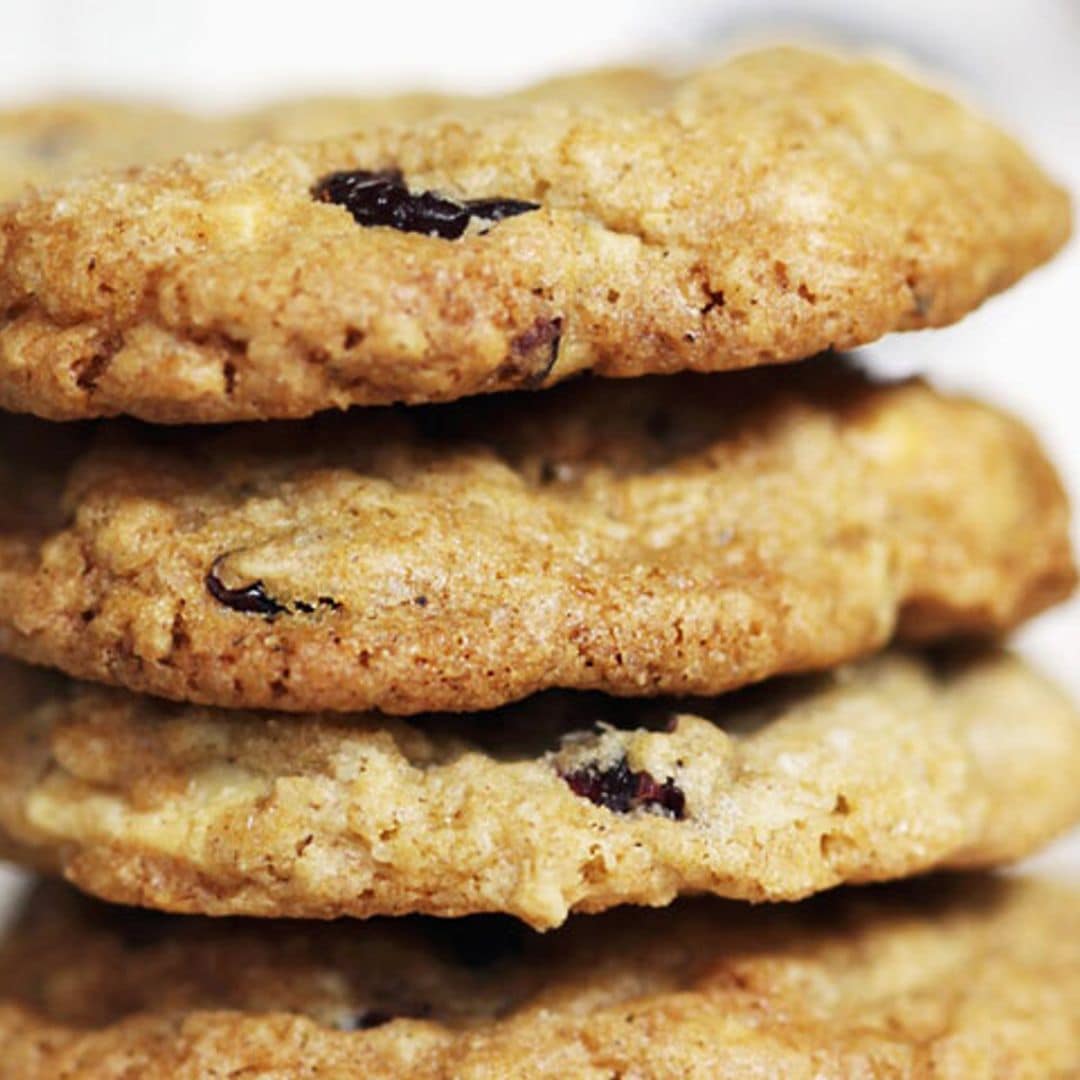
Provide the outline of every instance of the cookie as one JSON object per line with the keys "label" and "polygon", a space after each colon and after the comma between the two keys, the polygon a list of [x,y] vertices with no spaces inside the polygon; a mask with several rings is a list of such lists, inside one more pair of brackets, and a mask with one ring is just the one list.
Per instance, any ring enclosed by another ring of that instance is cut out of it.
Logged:
{"label": "cookie", "polygon": [[242,115],[249,142],[264,139],[292,142],[327,138],[381,125],[415,123],[446,113],[477,118],[541,103],[582,107],[613,106],[647,108],[662,105],[673,88],[674,80],[657,71],[632,67],[617,67],[555,77],[526,88],[498,96],[467,96],[422,92],[380,96],[331,96],[282,100]]}
{"label": "cookie", "polygon": [[876,650],[896,633],[906,641],[1003,631],[1068,593],[1074,583],[1064,495],[1035,441],[1015,420],[975,403],[937,395],[921,383],[877,384],[835,358],[818,363],[710,376],[577,382],[538,396],[515,394],[418,409],[371,410],[296,424],[177,429],[106,424],[86,429],[8,417],[0,433],[0,477],[7,497],[0,519],[0,651],[130,689],[210,704],[298,711],[375,709],[392,714],[492,708],[546,688],[596,689],[623,696],[722,692],[779,673],[823,668]]}
{"label": "cookie", "polygon": [[288,99],[249,111],[222,116],[194,115],[165,107],[119,102],[71,99],[0,110],[0,201],[13,199],[35,186],[46,186],[92,172],[173,159],[190,152],[237,147],[261,140],[301,141],[344,134],[363,127],[414,122],[444,113],[479,115],[541,102],[590,105],[633,104],[644,107],[661,102],[671,82],[659,73],[633,68],[618,68],[551,79],[528,89],[496,98],[455,96],[431,93]]}
{"label": "cookie", "polygon": [[799,358],[872,340],[889,331],[950,323],[1049,257],[1064,241],[1071,225],[1067,198],[1009,138],[949,99],[876,62],[787,49],[751,53],[671,82],[656,106],[643,105],[639,88],[583,104],[518,101],[516,106],[366,129],[353,136],[298,145],[282,143],[75,183],[0,211],[0,405],[58,420],[125,413],[160,422],[290,418],[354,404],[439,401],[503,389],[544,386],[586,369],[610,376],[730,369]]}
{"label": "cookie", "polygon": [[[838,884],[904,877],[938,866],[986,866],[1020,858],[1080,818],[1080,716],[1058,692],[1013,658],[996,654],[938,668],[914,656],[890,655],[832,674],[773,684],[725,698],[674,703],[619,702],[597,695],[546,695],[489,715],[427,717],[409,724],[371,715],[335,717],[213,711],[98,688],[53,686],[32,708],[11,712],[0,727],[0,827],[34,865],[57,868],[80,887],[112,901],[190,913],[309,917],[506,912],[543,929],[561,923],[572,910],[595,911],[626,903],[663,905],[678,894],[705,892],[749,900],[793,900]],[[20,680],[26,670],[8,665],[5,681]]]}
{"label": "cookie", "polygon": [[31,187],[52,184],[88,172],[174,158],[191,151],[242,145],[253,128],[255,116],[247,121],[199,117],[164,107],[73,99],[0,111],[0,201],[15,198]]}
{"label": "cookie", "polygon": [[39,891],[0,953],[0,1078],[199,1080],[241,1076],[379,1078],[623,1077],[725,1080],[754,1076],[810,1080],[907,1077],[959,1080],[991,1076],[1025,1080],[1072,1076],[1080,1067],[1080,901],[1075,891],[1041,882],[969,877],[839,893],[795,906],[755,908],[715,901],[696,901],[658,912],[625,911],[583,920],[548,936],[519,933],[499,920],[284,924],[190,919],[110,909],[48,887]]}

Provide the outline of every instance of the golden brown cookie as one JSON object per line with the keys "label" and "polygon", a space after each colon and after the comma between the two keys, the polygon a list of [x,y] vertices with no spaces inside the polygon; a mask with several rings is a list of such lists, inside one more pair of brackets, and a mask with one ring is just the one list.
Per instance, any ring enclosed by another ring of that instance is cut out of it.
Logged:
{"label": "golden brown cookie", "polygon": [[668,1080],[741,1080],[749,1076],[803,1080],[972,1080],[977,1077],[1042,1080],[1075,1076],[1080,1067],[1080,902],[1075,892],[1041,883],[968,877],[838,893],[800,905],[760,909],[701,900],[654,912],[626,911],[582,920],[542,937],[495,920],[288,924],[188,919],[107,908],[48,887],[39,891],[0,953],[0,1074],[6,1080],[223,1080],[242,1076],[504,1080],[508,1077]]}
{"label": "golden brown cookie", "polygon": [[[175,158],[187,152],[236,146],[255,139],[246,137],[253,119],[200,117],[165,107],[129,103],[73,99],[0,110],[0,202],[25,193],[31,187],[48,185],[89,172]],[[296,118],[320,115],[313,103]],[[296,102],[283,117],[302,107]]]}
{"label": "golden brown cookie", "polygon": [[507,395],[421,409],[367,410],[300,424],[178,430],[104,424],[86,429],[8,417],[0,427],[0,477],[7,495],[0,522],[0,651],[131,689],[210,704],[295,711],[376,709],[393,714],[491,708],[550,687],[593,689],[624,696],[722,692],[778,673],[825,668],[878,649],[897,632],[906,641],[1001,632],[1067,594],[1074,583],[1064,495],[1034,439],[1019,423],[984,406],[936,394],[919,382],[878,385],[834,358],[819,362],[725,375],[580,382],[539,395]]}
{"label": "golden brown cookie", "polygon": [[[226,712],[173,705],[123,692],[58,683],[44,690],[36,707],[11,710],[0,727],[0,828],[31,864],[59,869],[80,887],[114,901],[189,913],[316,917],[506,912],[542,928],[560,924],[572,910],[595,911],[626,903],[663,905],[679,893],[706,892],[750,900],[791,900],[838,884],[902,877],[940,866],[986,866],[1019,858],[1080,818],[1080,716],[1062,695],[1014,659],[996,654],[937,669],[925,660],[895,654],[823,676],[780,682],[711,701],[621,702],[595,695],[545,695],[490,715],[425,717],[411,724],[368,715],[338,717]],[[29,670],[7,665],[5,683],[21,681]]]}
{"label": "golden brown cookie", "polygon": [[303,145],[275,144],[73,183],[0,212],[0,405],[57,419],[126,413],[164,422],[298,417],[344,405],[445,400],[500,389],[546,385],[586,369],[613,376],[727,369],[798,358],[873,340],[888,331],[950,323],[1049,257],[1069,234],[1069,201],[1013,141],[960,105],[876,62],[775,48],[738,57],[670,83],[658,106],[643,105],[642,83],[574,105],[520,96],[503,109],[486,107]]}
{"label": "golden brown cookie", "polygon": [[523,89],[496,96],[470,96],[420,92],[380,96],[343,95],[292,99],[274,102],[233,119],[243,124],[249,142],[261,139],[288,142],[321,139],[350,133],[362,128],[415,123],[446,113],[473,119],[541,103],[581,107],[614,106],[646,108],[663,105],[673,88],[674,79],[654,70],[631,67],[615,67],[558,76]]}
{"label": "golden brown cookie", "polygon": [[0,110],[0,201],[16,198],[32,187],[50,185],[91,172],[169,160],[191,152],[241,146],[261,140],[302,141],[345,134],[364,127],[415,122],[443,113],[480,115],[539,102],[587,105],[612,104],[659,104],[669,89],[669,80],[656,72],[632,68],[617,68],[551,79],[524,90],[497,97],[469,97],[427,93],[287,99],[248,111],[220,116],[190,114],[166,107],[115,101],[72,98]]}

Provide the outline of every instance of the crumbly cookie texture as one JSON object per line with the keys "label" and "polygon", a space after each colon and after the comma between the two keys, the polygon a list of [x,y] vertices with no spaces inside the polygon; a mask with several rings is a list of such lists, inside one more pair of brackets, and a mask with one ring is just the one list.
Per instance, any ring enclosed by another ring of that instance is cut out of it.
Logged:
{"label": "crumbly cookie texture", "polygon": [[989,1076],[1026,1080],[1073,1076],[1080,1067],[1080,904],[1076,891],[1032,881],[968,877],[833,894],[795,906],[752,908],[713,900],[689,902],[660,912],[624,911],[582,920],[548,936],[519,933],[498,920],[274,924],[180,918],[106,908],[50,888],[39,891],[0,955],[0,1077],[22,1080],[165,1080],[224,1080],[229,1077],[460,1078],[549,1077],[738,1080],[751,1075],[806,1080],[964,1080]]}
{"label": "crumbly cookie texture", "polygon": [[836,359],[716,376],[580,382],[537,395],[514,394],[422,409],[371,410],[294,425],[257,425],[224,430],[55,425],[9,416],[0,429],[0,474],[6,495],[0,519],[0,651],[135,690],[207,704],[299,711],[376,709],[392,714],[493,708],[546,688],[596,689],[619,695],[716,694],[778,673],[819,669],[875,651],[896,632],[907,641],[1005,630],[1069,592],[1073,584],[1066,499],[1031,434],[1013,420],[984,406],[935,394],[921,383],[876,384]]}
{"label": "crumbly cookie texture", "polygon": [[[670,83],[629,80],[626,93],[582,94],[585,104],[559,103],[560,94],[404,123],[304,145],[276,144],[87,180],[21,202],[0,213],[0,405],[58,420],[125,413],[160,422],[293,418],[352,404],[440,401],[507,388],[537,387],[586,369],[612,376],[729,369],[797,358],[873,340],[889,330],[948,324],[1052,255],[1070,232],[1069,201],[1013,141],[963,107],[876,62],[788,49],[746,54]],[[358,223],[357,205],[325,197],[327,177],[354,170],[394,176],[419,219],[418,233]],[[528,205],[504,221],[479,209],[457,240],[428,234],[438,200]]]}
{"label": "crumbly cookie texture", "polygon": [[219,117],[186,113],[171,108],[117,101],[62,100],[0,110],[0,200],[10,200],[35,187],[45,187],[92,172],[170,160],[190,152],[239,147],[262,140],[298,141],[342,135],[364,127],[421,121],[446,112],[477,117],[498,110],[513,109],[536,103],[658,105],[670,90],[670,81],[657,72],[632,68],[618,68],[556,78],[498,98],[469,97],[422,93],[375,97],[347,96],[282,100],[253,110]]}
{"label": "crumbly cookie texture", "polygon": [[89,687],[45,693],[37,707],[11,713],[0,727],[0,827],[36,866],[51,865],[84,889],[111,900],[188,913],[315,917],[506,912],[543,929],[561,923],[571,910],[596,911],[626,903],[663,905],[680,893],[707,892],[750,900],[791,900],[840,884],[904,877],[939,866],[986,866],[1019,858],[1080,818],[1080,716],[1056,690],[1010,657],[995,654],[936,671],[928,662],[896,654],[841,671],[704,702],[652,704],[581,695],[545,695],[487,716],[429,717],[415,724],[369,716],[307,717],[213,711]]}

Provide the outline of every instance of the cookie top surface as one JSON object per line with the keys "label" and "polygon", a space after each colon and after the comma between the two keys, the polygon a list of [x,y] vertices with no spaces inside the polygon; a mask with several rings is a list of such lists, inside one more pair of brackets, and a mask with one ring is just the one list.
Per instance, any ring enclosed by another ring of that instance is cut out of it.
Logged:
{"label": "cookie top surface", "polygon": [[371,410],[300,423],[216,429],[54,425],[9,416],[0,430],[0,472],[7,498],[0,519],[0,650],[84,677],[198,703],[295,711],[376,709],[391,714],[487,709],[547,688],[596,689],[620,695],[716,694],[778,673],[820,669],[875,650],[896,633],[910,642],[955,634],[1001,632],[1068,593],[1073,583],[1065,498],[1030,433],[1005,415],[965,400],[939,396],[921,383],[875,383],[833,357],[817,363],[739,373],[573,384],[538,395],[513,394],[421,409]]}
{"label": "cookie top surface", "polygon": [[73,99],[0,110],[0,201],[12,199],[34,187],[52,184],[89,172],[175,158],[192,151],[227,147],[245,143],[245,126],[238,121],[204,119],[168,107]]}
{"label": "cookie top surface", "polygon": [[290,418],[354,404],[439,401],[503,389],[546,385],[586,369],[612,376],[729,369],[794,359],[870,341],[891,330],[948,324],[1052,255],[1070,231],[1068,199],[1009,138],[949,99],[876,62],[777,48],[742,56],[669,83],[628,78],[626,90],[555,92],[403,123],[368,125],[352,136],[303,144],[263,143],[241,151],[78,181],[0,211],[0,406],[58,419],[127,414],[162,422]]}
{"label": "cookie top surface", "polygon": [[[308,917],[505,912],[543,928],[558,925],[572,910],[595,911],[626,903],[663,905],[680,893],[707,892],[749,900],[791,900],[840,884],[903,877],[937,867],[987,866],[1022,857],[1080,818],[1080,716],[1059,692],[1010,656],[991,655],[936,665],[913,656],[889,655],[824,676],[782,681],[719,699],[673,702],[616,701],[599,695],[542,695],[492,714],[425,717],[415,724],[372,716],[295,716],[210,710],[55,680],[34,704],[11,708],[0,726],[0,824],[13,855],[113,901],[191,913]],[[17,700],[25,680],[42,675],[8,664],[4,700]]]}
{"label": "cookie top surface", "polygon": [[617,68],[560,77],[497,98],[418,93],[376,96],[346,96],[287,99],[243,112],[221,115],[192,114],[174,108],[120,101],[81,99],[56,100],[0,110],[0,201],[14,199],[34,187],[47,187],[88,173],[170,160],[191,152],[238,147],[262,140],[299,141],[342,135],[359,128],[421,121],[443,113],[476,116],[542,102],[638,105],[643,108],[661,102],[670,89],[670,81],[657,72],[633,68]]}
{"label": "cookie top surface", "polygon": [[584,920],[547,936],[518,933],[499,921],[290,924],[209,921],[117,911],[46,888],[33,897],[26,917],[0,952],[0,1077],[194,1079],[240,1076],[434,1077],[739,1078],[754,1075],[816,1080],[1006,1076],[1020,1080],[1072,1075],[1080,1063],[1080,927],[1076,892],[1037,883],[968,877],[843,893],[792,907],[762,909],[702,900],[659,912],[625,912]]}
{"label": "cookie top surface", "polygon": [[658,71],[636,67],[613,67],[562,75],[496,96],[473,96],[426,92],[363,96],[345,95],[286,99],[257,108],[232,118],[242,123],[249,143],[260,140],[298,142],[339,136],[363,128],[421,122],[445,114],[477,120],[505,111],[518,111],[529,106],[543,104],[569,106],[648,108],[663,105],[671,93],[676,80]]}

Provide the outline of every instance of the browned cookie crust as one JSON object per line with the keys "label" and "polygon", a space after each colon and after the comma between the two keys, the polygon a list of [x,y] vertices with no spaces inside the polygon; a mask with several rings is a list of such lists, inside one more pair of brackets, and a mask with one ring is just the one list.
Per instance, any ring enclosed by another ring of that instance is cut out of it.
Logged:
{"label": "browned cookie crust", "polygon": [[977,1077],[1042,1080],[1075,1076],[1080,1067],[1080,904],[1075,892],[1036,883],[968,877],[849,892],[791,907],[755,909],[715,901],[687,903],[661,912],[626,911],[581,921],[541,938],[497,921],[289,924],[184,919],[109,909],[48,888],[37,893],[0,955],[0,1077],[13,1080],[219,1080],[244,1076],[503,1080],[508,1077],[742,1080],[749,1076],[803,1080],[972,1080]]}
{"label": "browned cookie crust", "polygon": [[529,88],[497,98],[469,97],[422,93],[374,97],[348,96],[284,100],[251,111],[220,117],[189,114],[165,107],[116,101],[70,99],[0,110],[0,200],[12,199],[35,187],[43,187],[92,172],[172,159],[191,152],[241,146],[261,140],[298,141],[341,135],[363,127],[417,122],[442,113],[480,115],[537,102],[647,106],[661,103],[670,91],[669,80],[655,72],[627,67],[554,78]]}
{"label": "browned cookie crust", "polygon": [[[582,695],[550,695],[476,717],[427,717],[417,725],[373,717],[298,717],[203,710],[55,680],[35,706],[9,712],[0,728],[0,827],[30,863],[60,869],[79,886],[114,901],[193,913],[280,916],[509,913],[542,928],[559,924],[571,910],[597,911],[623,903],[662,905],[680,893],[703,891],[743,899],[795,899],[843,882],[893,879],[941,866],[986,866],[1021,857],[1080,818],[1080,716],[1060,694],[1014,659],[998,654],[943,668],[896,654],[822,677],[777,683],[717,701],[649,704]],[[10,699],[32,670],[9,666],[2,689]]]}
{"label": "browned cookie crust", "polygon": [[[165,422],[297,417],[354,403],[424,402],[555,381],[585,369],[612,376],[729,369],[807,356],[872,340],[890,330],[950,323],[1051,255],[1070,231],[1068,199],[1007,136],[948,99],[875,62],[777,48],[749,54],[670,83],[657,107],[643,105],[641,85],[579,105],[519,97],[504,109],[486,107],[306,145],[264,144],[226,156],[191,157],[170,166],[76,182],[0,213],[0,405],[57,419],[126,413]],[[420,232],[358,224],[379,192]],[[344,170],[379,174],[362,195],[335,175]],[[425,235],[449,214],[453,230]]]}
{"label": "browned cookie crust", "polygon": [[236,118],[243,123],[249,141],[265,140],[293,142],[328,138],[378,126],[413,124],[447,113],[477,121],[490,115],[538,104],[589,107],[649,108],[662,106],[670,97],[676,80],[658,71],[634,67],[612,67],[557,76],[525,88],[496,96],[467,96],[420,92],[382,96],[328,96],[277,101]]}
{"label": "browned cookie crust", "polygon": [[[999,633],[1068,593],[1074,581],[1063,492],[1031,435],[1011,418],[980,405],[935,394],[921,383],[877,384],[828,357],[820,363],[711,377],[579,382],[538,396],[511,395],[419,410],[374,410],[303,424],[212,431],[103,426],[84,431],[10,418],[4,431],[7,503],[0,524],[0,650],[82,676],[200,703],[294,711],[375,709],[396,714],[490,708],[550,687],[596,689],[624,696],[720,692],[779,673],[824,668],[877,649],[896,632],[909,642],[960,633]],[[37,459],[85,438],[93,443],[53,467]]]}

